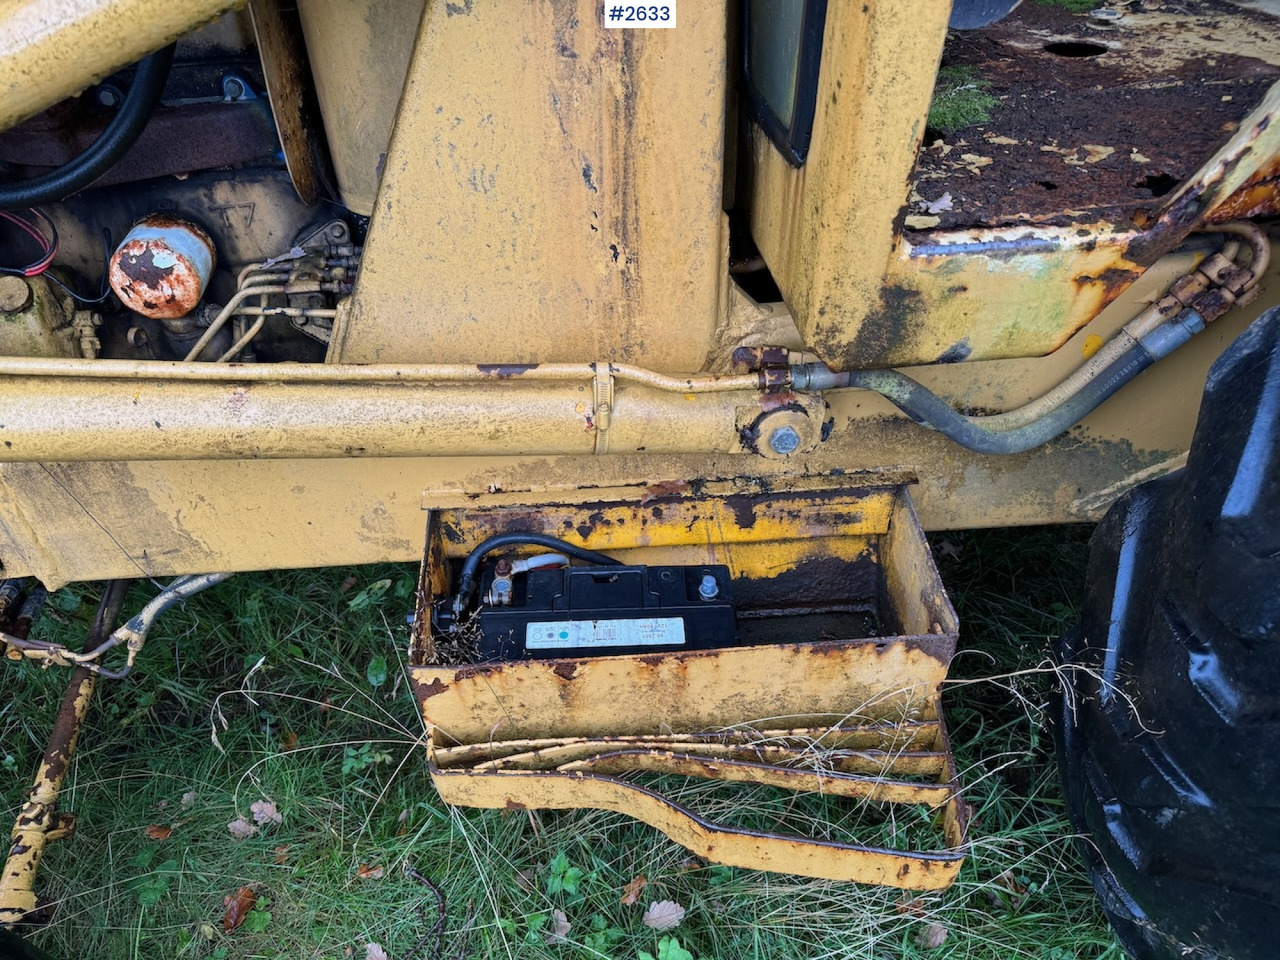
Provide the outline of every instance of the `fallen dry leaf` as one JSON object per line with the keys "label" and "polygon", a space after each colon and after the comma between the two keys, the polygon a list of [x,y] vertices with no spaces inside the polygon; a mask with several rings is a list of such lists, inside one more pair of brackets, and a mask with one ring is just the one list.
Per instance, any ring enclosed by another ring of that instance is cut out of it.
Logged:
{"label": "fallen dry leaf", "polygon": [[399,824],[396,835],[403,836],[407,834],[408,830],[408,824],[410,813],[409,808],[402,810],[397,819]]}
{"label": "fallen dry leaf", "polygon": [[572,926],[563,910],[555,908],[552,912],[552,928],[544,933],[544,942],[548,945],[565,942]]}
{"label": "fallen dry leaf", "polygon": [[227,895],[224,899],[225,912],[222,923],[224,932],[229,933],[240,927],[249,912],[257,905],[257,894],[251,886],[242,886],[233,894]]}
{"label": "fallen dry leaf", "polygon": [[647,883],[647,878],[643,875],[638,875],[625,885],[623,896],[619,899],[622,905],[634,905],[640,902],[640,895]]}
{"label": "fallen dry leaf", "polygon": [[666,930],[678,926],[685,916],[686,909],[673,901],[665,900],[651,903],[641,920],[644,925],[658,931]]}
{"label": "fallen dry leaf", "polygon": [[1003,145],[1015,145],[1021,142],[1019,140],[1003,136],[990,134],[986,134],[984,139],[990,144]]}
{"label": "fallen dry leaf", "polygon": [[916,937],[917,944],[924,949],[935,949],[943,945],[948,935],[948,929],[943,925],[936,923],[931,923],[921,930]]}
{"label": "fallen dry leaf", "polygon": [[167,840],[171,835],[173,831],[173,826],[155,825],[150,825],[145,828],[145,835],[151,839],[160,841]]}
{"label": "fallen dry leaf", "polygon": [[537,871],[531,868],[517,871],[514,878],[518,886],[523,890],[527,892],[533,890],[537,885]]}
{"label": "fallen dry leaf", "polygon": [[181,806],[184,808],[191,806],[197,798],[197,793],[193,790],[183,794],[180,801]]}
{"label": "fallen dry leaf", "polygon": [[1000,886],[1019,897],[1025,896],[1028,892],[1028,888],[1020,882],[1010,870],[1003,871],[994,878],[996,884]]}
{"label": "fallen dry leaf", "polygon": [[931,201],[925,201],[923,205],[923,212],[929,214],[936,214],[953,210],[953,198],[949,191],[943,194],[937,200]]}
{"label": "fallen dry leaf", "polygon": [[904,894],[895,904],[895,909],[898,914],[907,914],[917,917],[922,917],[926,915],[926,910],[923,901],[918,898],[908,898],[908,894]]}
{"label": "fallen dry leaf", "polygon": [[274,802],[262,799],[251,804],[250,808],[254,821],[260,825],[282,824],[282,816],[278,811]]}
{"label": "fallen dry leaf", "polygon": [[910,215],[905,218],[905,225],[908,229],[919,230],[929,229],[938,226],[941,222],[939,217],[935,216],[914,215]]}
{"label": "fallen dry leaf", "polygon": [[205,923],[199,924],[198,931],[199,935],[206,941],[212,941],[216,935],[216,930],[211,924]]}
{"label": "fallen dry leaf", "polygon": [[228,829],[234,838],[241,840],[247,839],[258,832],[257,828],[239,816],[238,818],[228,824]]}
{"label": "fallen dry leaf", "polygon": [[290,752],[296,749],[299,743],[299,738],[296,732],[287,729],[282,736],[280,746],[281,752]]}
{"label": "fallen dry leaf", "polygon": [[373,865],[361,864],[358,869],[357,875],[360,879],[369,880],[375,880],[382,879],[384,875],[384,867],[380,865]]}
{"label": "fallen dry leaf", "polygon": [[1086,152],[1085,162],[1090,163],[1096,163],[1105,159],[1115,153],[1114,147],[1091,144],[1084,144],[1082,149]]}
{"label": "fallen dry leaf", "polygon": [[1151,162],[1149,158],[1142,154],[1135,148],[1131,150],[1129,158],[1132,162],[1139,163],[1147,163]]}
{"label": "fallen dry leaf", "polygon": [[347,577],[342,583],[339,588],[339,592],[343,594],[347,593],[358,583],[358,578],[353,575]]}
{"label": "fallen dry leaf", "polygon": [[695,856],[689,856],[680,863],[678,869],[680,873],[690,872],[703,869],[706,865],[703,860]]}
{"label": "fallen dry leaf", "polygon": [[283,865],[287,863],[290,846],[286,844],[277,846],[274,850],[274,860],[277,865]]}
{"label": "fallen dry leaf", "polygon": [[366,944],[366,951],[365,960],[389,960],[388,954],[380,944],[371,942]]}

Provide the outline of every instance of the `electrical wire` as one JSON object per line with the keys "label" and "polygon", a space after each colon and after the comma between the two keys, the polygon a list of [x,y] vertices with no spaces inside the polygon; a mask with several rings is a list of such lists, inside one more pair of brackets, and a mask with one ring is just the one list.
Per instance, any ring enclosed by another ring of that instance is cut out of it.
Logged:
{"label": "electrical wire", "polygon": [[[59,236],[53,221],[42,211],[37,208],[28,208],[27,213],[31,214],[37,222],[33,222],[12,211],[0,210],[0,218],[16,226],[41,247],[41,254],[39,258],[25,265],[17,267],[0,266],[0,272],[27,277],[33,277],[45,273],[59,250]],[[48,232],[47,236],[41,230],[41,223]]]}

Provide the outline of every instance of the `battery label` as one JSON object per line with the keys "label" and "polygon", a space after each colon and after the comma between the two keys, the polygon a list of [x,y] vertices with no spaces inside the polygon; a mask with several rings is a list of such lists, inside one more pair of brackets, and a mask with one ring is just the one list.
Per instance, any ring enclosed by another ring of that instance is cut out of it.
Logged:
{"label": "battery label", "polygon": [[526,624],[525,649],[559,649],[664,645],[680,645],[686,643],[683,618],[647,618],[612,620],[578,620],[532,623]]}

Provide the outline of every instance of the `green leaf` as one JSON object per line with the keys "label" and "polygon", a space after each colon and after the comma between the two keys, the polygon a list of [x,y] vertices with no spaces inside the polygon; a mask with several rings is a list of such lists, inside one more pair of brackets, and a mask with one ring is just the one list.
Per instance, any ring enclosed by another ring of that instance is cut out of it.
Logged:
{"label": "green leaf", "polygon": [[267,928],[272,921],[272,912],[256,908],[246,913],[243,926],[246,930],[256,933],[261,932]]}
{"label": "green leaf", "polygon": [[656,960],[694,960],[693,954],[681,946],[679,940],[673,937],[664,937],[658,942]]}
{"label": "green leaf", "polygon": [[366,678],[371,686],[375,689],[380,687],[386,682],[388,674],[388,667],[386,657],[382,655],[376,655],[370,659],[366,672]]}
{"label": "green leaf", "polygon": [[579,885],[583,877],[583,871],[579,868],[571,865],[565,853],[560,850],[549,865],[546,885],[548,894],[555,895],[562,892],[571,896],[578,895]]}
{"label": "green leaf", "polygon": [[734,871],[732,867],[721,865],[712,865],[709,871],[709,885],[714,886],[720,886],[731,882],[734,878]]}

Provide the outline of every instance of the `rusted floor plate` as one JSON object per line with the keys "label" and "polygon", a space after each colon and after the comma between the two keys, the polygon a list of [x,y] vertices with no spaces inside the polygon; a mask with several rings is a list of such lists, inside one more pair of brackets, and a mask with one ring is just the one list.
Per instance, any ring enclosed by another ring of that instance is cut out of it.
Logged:
{"label": "rusted floor plate", "polygon": [[[923,229],[1005,225],[1020,222],[1063,224],[1104,221],[1143,225],[1164,196],[1197,170],[1230,135],[1280,75],[1280,18],[1218,0],[1147,0],[1110,4],[1093,13],[1075,13],[1043,0],[1026,0],[1010,17],[984,30],[950,34],[942,66],[972,67],[998,102],[987,121],[942,136],[929,131],[913,176],[912,217],[907,226]],[[1099,14],[1120,14],[1113,22]]]}

